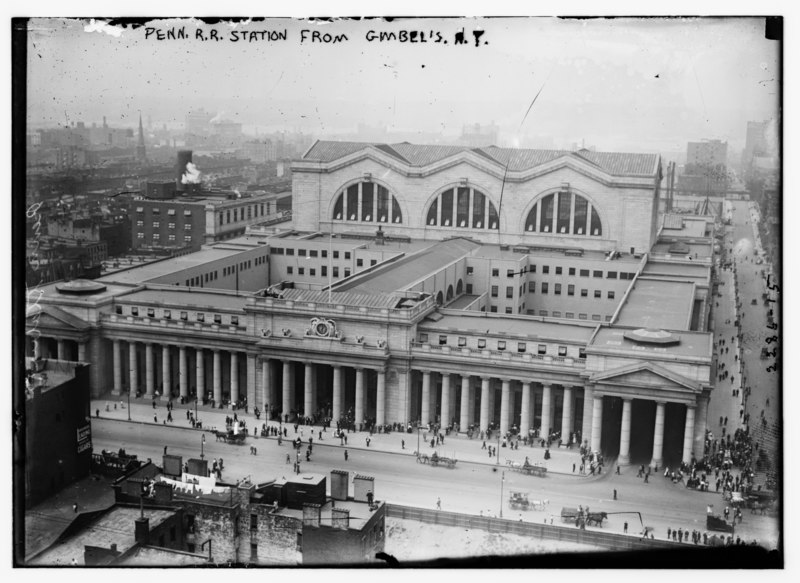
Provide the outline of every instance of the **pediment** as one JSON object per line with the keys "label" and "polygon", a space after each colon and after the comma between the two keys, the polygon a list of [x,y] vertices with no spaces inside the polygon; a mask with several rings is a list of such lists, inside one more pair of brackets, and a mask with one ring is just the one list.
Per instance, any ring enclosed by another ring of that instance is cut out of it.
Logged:
{"label": "pediment", "polygon": [[89,324],[77,317],[59,308],[51,306],[35,306],[27,311],[26,318],[26,327],[30,330],[31,328],[42,329],[58,329],[65,330],[83,331],[89,328]]}
{"label": "pediment", "polygon": [[628,366],[593,374],[588,380],[593,383],[625,386],[661,388],[682,392],[700,393],[702,389],[701,384],[654,363],[636,363]]}

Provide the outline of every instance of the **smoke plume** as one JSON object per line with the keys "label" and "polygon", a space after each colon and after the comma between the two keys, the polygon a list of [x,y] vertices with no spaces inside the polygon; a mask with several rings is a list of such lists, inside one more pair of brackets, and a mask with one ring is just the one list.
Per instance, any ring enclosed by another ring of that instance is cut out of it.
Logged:
{"label": "smoke plume", "polygon": [[191,161],[186,164],[186,172],[182,175],[181,184],[198,184],[201,182],[200,177],[200,172],[197,168]]}

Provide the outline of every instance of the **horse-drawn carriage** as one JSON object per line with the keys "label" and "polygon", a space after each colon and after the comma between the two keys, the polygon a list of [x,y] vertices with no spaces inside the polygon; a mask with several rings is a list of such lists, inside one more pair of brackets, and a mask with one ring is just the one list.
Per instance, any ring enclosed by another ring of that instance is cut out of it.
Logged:
{"label": "horse-drawn carriage", "polygon": [[574,524],[577,526],[587,525],[602,526],[603,521],[607,519],[607,512],[588,512],[571,507],[563,507],[561,513],[562,521],[570,524]]}
{"label": "horse-drawn carriage", "polygon": [[531,506],[527,493],[518,492],[512,491],[509,498],[509,507],[513,509],[529,510]]}
{"label": "horse-drawn carriage", "polygon": [[734,523],[729,523],[721,516],[708,513],[706,526],[707,530],[712,531],[725,532],[734,533]]}
{"label": "horse-drawn carriage", "polygon": [[225,431],[214,431],[215,436],[217,441],[222,441],[226,443],[230,443],[240,445],[244,443],[246,437],[246,433],[242,432],[236,433],[231,429]]}
{"label": "horse-drawn carriage", "polygon": [[450,469],[454,468],[458,460],[440,456],[435,452],[430,456],[417,453],[417,463],[428,464],[434,466],[443,465]]}
{"label": "horse-drawn carriage", "polygon": [[526,456],[525,462],[519,462],[508,459],[505,461],[510,470],[522,473],[528,475],[534,475],[538,477],[545,477],[547,472],[547,468],[544,464],[538,463],[531,464]]}

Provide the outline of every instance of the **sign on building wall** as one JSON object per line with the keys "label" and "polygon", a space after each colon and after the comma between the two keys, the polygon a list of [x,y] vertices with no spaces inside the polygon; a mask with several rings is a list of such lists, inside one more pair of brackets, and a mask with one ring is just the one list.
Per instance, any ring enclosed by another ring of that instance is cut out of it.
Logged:
{"label": "sign on building wall", "polygon": [[77,452],[79,454],[92,448],[91,437],[91,427],[89,423],[84,426],[80,427],[76,430],[77,434]]}

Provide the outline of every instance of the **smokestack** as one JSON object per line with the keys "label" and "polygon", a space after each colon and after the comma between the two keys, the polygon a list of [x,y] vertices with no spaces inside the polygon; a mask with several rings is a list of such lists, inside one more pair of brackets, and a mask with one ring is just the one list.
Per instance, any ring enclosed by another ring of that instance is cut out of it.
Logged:
{"label": "smokestack", "polygon": [[187,164],[192,162],[192,150],[179,150],[177,154],[176,173],[176,190],[179,192],[183,192],[186,188],[183,182],[183,177],[187,170]]}
{"label": "smokestack", "polygon": [[147,545],[149,541],[149,518],[146,517],[142,517],[135,520],[135,540],[138,544]]}

